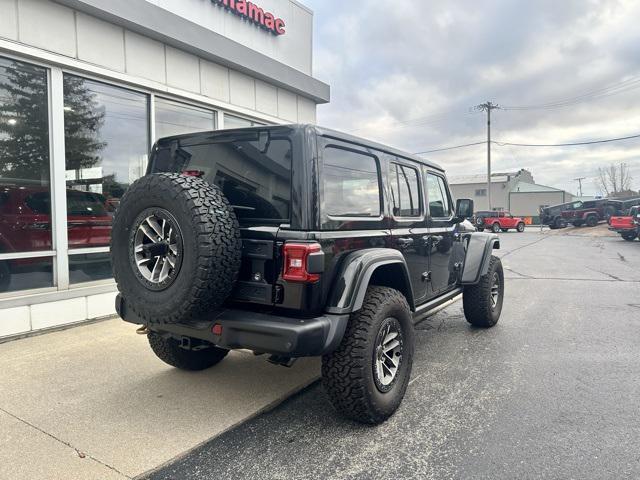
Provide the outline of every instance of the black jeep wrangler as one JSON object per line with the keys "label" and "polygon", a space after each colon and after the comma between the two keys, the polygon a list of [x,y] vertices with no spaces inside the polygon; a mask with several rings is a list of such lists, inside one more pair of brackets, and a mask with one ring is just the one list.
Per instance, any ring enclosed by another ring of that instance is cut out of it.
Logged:
{"label": "black jeep wrangler", "polygon": [[170,365],[187,370],[202,370],[217,364],[234,348],[269,355],[272,362],[289,366],[297,357],[322,356],[322,381],[336,409],[351,418],[366,423],[381,423],[396,411],[408,387],[414,348],[414,322],[462,293],[465,316],[474,327],[492,327],[498,322],[503,304],[504,279],[501,261],[491,253],[500,246],[497,235],[478,233],[467,220],[474,210],[471,200],[458,200],[455,211],[443,169],[423,159],[345,134],[312,126],[267,126],[194,134],[161,139],[153,148],[147,175],[134,183],[124,196],[113,220],[112,250],[114,274],[118,284],[117,312],[125,321],[140,325],[156,355]]}

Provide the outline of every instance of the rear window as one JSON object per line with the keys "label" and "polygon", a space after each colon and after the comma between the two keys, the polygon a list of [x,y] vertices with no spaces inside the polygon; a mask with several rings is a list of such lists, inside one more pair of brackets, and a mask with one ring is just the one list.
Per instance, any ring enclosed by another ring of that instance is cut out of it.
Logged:
{"label": "rear window", "polygon": [[292,144],[289,138],[276,138],[264,130],[233,135],[215,135],[202,142],[198,143],[193,140],[174,140],[170,147],[160,149],[156,154],[151,172],[169,172],[200,171],[203,179],[220,187],[234,209],[241,223],[246,224],[278,224],[290,222],[291,204]]}

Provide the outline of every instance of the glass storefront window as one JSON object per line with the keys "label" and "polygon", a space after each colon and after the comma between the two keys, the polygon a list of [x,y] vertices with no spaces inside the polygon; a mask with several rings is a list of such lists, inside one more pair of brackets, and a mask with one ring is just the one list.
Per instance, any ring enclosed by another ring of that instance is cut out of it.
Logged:
{"label": "glass storefront window", "polygon": [[149,100],[147,95],[71,75],[64,75],[65,135],[69,248],[81,248],[109,246],[112,216],[122,196],[130,184],[145,173],[149,146]]}
{"label": "glass storefront window", "polygon": [[156,97],[155,104],[155,119],[156,139],[183,134],[215,130],[215,113],[209,110]]}
{"label": "glass storefront window", "polygon": [[227,114],[226,113],[224,119],[225,123],[224,128],[227,129],[243,128],[250,127],[258,125],[262,125],[262,124],[246,119]]}
{"label": "glass storefront window", "polygon": [[70,270],[69,275],[70,283],[75,284],[101,280],[106,280],[112,278],[112,270],[111,257],[109,253],[97,253],[93,254],[69,255],[69,266]]}
{"label": "glass storefront window", "polygon": [[30,289],[46,288],[54,286],[53,273],[53,260],[50,258],[34,258],[30,259],[0,260],[0,294],[4,293]]}
{"label": "glass storefront window", "polygon": [[52,236],[50,206],[50,165],[48,111],[48,83],[46,70],[26,63],[0,58],[0,253],[9,253],[52,250]]}

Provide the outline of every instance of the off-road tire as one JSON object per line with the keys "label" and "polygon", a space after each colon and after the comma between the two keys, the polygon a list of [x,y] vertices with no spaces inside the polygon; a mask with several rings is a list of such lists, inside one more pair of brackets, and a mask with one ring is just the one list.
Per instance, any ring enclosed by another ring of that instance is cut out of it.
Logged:
{"label": "off-road tire", "polygon": [[[111,247],[114,276],[128,307],[147,324],[193,323],[220,306],[229,296],[234,286],[240,267],[242,247],[238,222],[235,213],[219,188],[199,178],[170,173],[160,173],[146,176],[134,182],[122,198],[113,223]],[[180,230],[183,247],[180,266],[174,269],[174,278],[166,288],[153,288],[142,280],[135,261],[134,240],[137,231],[136,224],[150,211],[161,211],[171,215]]]}
{"label": "off-road tire", "polygon": [[151,331],[148,335],[148,340],[152,350],[160,360],[178,369],[190,371],[199,371],[207,369],[217,364],[227,356],[228,350],[219,348],[212,345],[210,347],[198,350],[189,350],[180,347],[179,342],[175,339],[170,337],[166,338],[159,334]]}
{"label": "off-road tire", "polygon": [[593,215],[591,215],[587,217],[586,221],[586,225],[589,227],[594,227],[598,224],[598,220],[597,216]]}
{"label": "off-road tire", "polygon": [[[411,310],[405,297],[397,290],[385,287],[371,286],[367,291],[362,308],[352,314],[346,331],[339,347],[332,353],[324,356],[322,360],[322,382],[331,402],[338,412],[355,421],[367,424],[378,424],[383,422],[397,410],[405,394],[411,373],[414,345],[414,334]],[[384,392],[377,386],[374,372],[376,361],[376,342],[381,329],[389,319],[395,319],[401,328],[402,340],[402,356],[395,378],[388,391]]]}
{"label": "off-road tire", "polygon": [[492,232],[495,233],[499,233],[501,230],[500,224],[498,223],[494,223],[491,228]]}
{"label": "off-road tire", "polygon": [[[478,284],[465,286],[463,294],[463,308],[467,321],[474,326],[482,328],[489,328],[496,325],[500,317],[503,304],[504,294],[504,273],[501,261],[497,256],[492,256],[490,262],[487,274],[483,275]],[[495,308],[492,304],[492,289],[494,282],[494,275],[497,275],[499,280],[499,297]]]}
{"label": "off-road tire", "polygon": [[638,235],[636,232],[625,232],[621,234],[622,238],[627,241],[634,241]]}
{"label": "off-road tire", "polygon": [[521,223],[523,222],[519,223],[518,224],[516,229],[518,233],[523,233],[525,230],[525,223]]}

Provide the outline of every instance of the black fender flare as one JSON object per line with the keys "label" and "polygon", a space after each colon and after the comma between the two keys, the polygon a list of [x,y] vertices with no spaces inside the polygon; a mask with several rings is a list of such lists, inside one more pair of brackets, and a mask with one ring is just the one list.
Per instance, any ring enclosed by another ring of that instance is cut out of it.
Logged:
{"label": "black fender flare", "polygon": [[464,240],[466,243],[466,251],[461,283],[464,285],[470,285],[477,284],[482,276],[488,272],[493,249],[500,249],[500,243],[499,238],[496,234],[482,233],[469,233]]}
{"label": "black fender flare", "polygon": [[392,268],[395,273],[399,275],[399,279],[403,284],[393,286],[404,294],[412,311],[415,311],[415,307],[411,282],[407,265],[404,257],[400,251],[387,248],[373,248],[350,253],[342,260],[340,268],[335,278],[327,300],[326,312],[333,314],[347,314],[361,309],[368,286],[375,271],[381,268]]}

